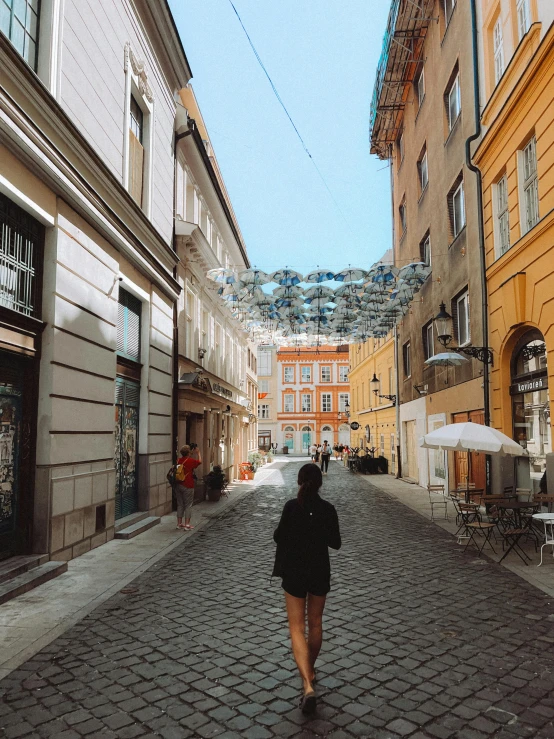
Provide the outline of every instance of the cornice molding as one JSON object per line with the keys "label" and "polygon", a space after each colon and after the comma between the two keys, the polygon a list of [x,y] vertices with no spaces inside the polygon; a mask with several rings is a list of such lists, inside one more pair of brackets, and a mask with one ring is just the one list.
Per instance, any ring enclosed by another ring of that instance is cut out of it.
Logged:
{"label": "cornice molding", "polygon": [[[141,19],[150,18],[157,32],[158,38],[158,51],[165,56],[175,76],[179,89],[186,86],[192,77],[192,72],[177,28],[167,0],[155,0],[132,0],[137,18]],[[150,42],[154,43],[154,39],[150,38]]]}
{"label": "cornice molding", "polygon": [[154,98],[152,90],[148,82],[147,74],[144,60],[139,60],[134,53],[131,47],[130,42],[126,42],[125,46],[124,65],[125,72],[126,70],[127,72],[129,63],[133,72],[138,79],[139,92],[151,103],[153,102]]}

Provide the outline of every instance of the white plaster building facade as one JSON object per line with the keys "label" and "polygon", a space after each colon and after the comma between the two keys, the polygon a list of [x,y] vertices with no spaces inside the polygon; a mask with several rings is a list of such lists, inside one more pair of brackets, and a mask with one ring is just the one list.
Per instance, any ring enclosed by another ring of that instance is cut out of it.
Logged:
{"label": "white plaster building facade", "polygon": [[258,378],[258,447],[267,451],[271,448],[273,444],[278,444],[277,431],[278,386],[277,371],[277,346],[262,345],[258,347],[257,356]]}
{"label": "white plaster building facade", "polygon": [[257,388],[254,348],[241,324],[217,293],[220,286],[206,277],[207,270],[225,266],[239,271],[249,266],[247,254],[194,93],[190,87],[181,90],[181,105],[178,117],[176,147],[177,155],[175,229],[177,250],[180,261],[177,277],[181,290],[178,306],[178,347],[179,381],[178,434],[179,443],[197,443],[202,451],[203,464],[198,475],[197,496],[203,496],[201,476],[207,474],[214,465],[221,465],[228,479],[238,478],[238,465],[247,459],[256,435],[256,418],[255,403]]}
{"label": "white plaster building facade", "polygon": [[171,493],[165,478],[172,454],[172,386],[173,312],[180,290],[175,274],[178,258],[173,248],[175,92],[188,84],[191,73],[165,0],[101,0],[85,6],[76,0],[6,1],[0,29],[0,216],[3,228],[0,249],[0,418],[14,450],[1,466],[0,551],[3,555],[24,552],[48,553],[52,559],[70,559],[113,538],[116,519],[146,511],[158,515],[171,510]]}

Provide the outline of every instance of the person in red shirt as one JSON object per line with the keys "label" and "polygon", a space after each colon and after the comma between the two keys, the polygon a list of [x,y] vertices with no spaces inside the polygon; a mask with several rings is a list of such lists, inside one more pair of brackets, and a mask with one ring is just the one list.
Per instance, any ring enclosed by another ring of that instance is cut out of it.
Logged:
{"label": "person in red shirt", "polygon": [[[183,465],[185,473],[184,480],[176,482],[175,487],[175,492],[177,503],[177,528],[187,530],[191,530],[194,528],[191,524],[191,516],[194,497],[194,486],[195,482],[193,472],[201,463],[201,455],[197,446],[191,451],[190,445],[184,445],[179,452],[180,456],[177,460],[177,465]],[[183,515],[185,520],[183,525]]]}

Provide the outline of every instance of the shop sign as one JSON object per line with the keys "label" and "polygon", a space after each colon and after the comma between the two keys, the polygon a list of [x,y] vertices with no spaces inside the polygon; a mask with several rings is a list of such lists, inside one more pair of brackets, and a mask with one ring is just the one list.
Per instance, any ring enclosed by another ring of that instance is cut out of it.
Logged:
{"label": "shop sign", "polygon": [[227,398],[232,398],[233,394],[230,390],[222,386],[218,383],[213,383],[212,386],[212,391],[217,394],[221,395]]}
{"label": "shop sign", "polygon": [[513,383],[510,387],[510,394],[513,395],[542,390],[548,388],[548,377],[544,376],[542,377],[536,378]]}
{"label": "shop sign", "polygon": [[355,431],[359,429],[360,428],[360,424],[357,422],[353,422],[350,424],[350,428]]}

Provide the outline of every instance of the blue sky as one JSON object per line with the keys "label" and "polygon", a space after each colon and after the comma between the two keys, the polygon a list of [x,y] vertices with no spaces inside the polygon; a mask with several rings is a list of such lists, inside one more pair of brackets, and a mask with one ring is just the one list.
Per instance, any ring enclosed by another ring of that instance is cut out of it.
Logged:
{"label": "blue sky", "polygon": [[390,4],[389,0],[233,0],[247,30],[302,137],[333,194],[331,198],[274,95],[228,0],[169,0],[193,73],[192,81],[253,265],[269,270],[287,265],[305,273],[317,265],[339,269],[349,264],[367,268],[391,246],[389,170],[386,163],[369,154],[368,119],[376,68]]}

